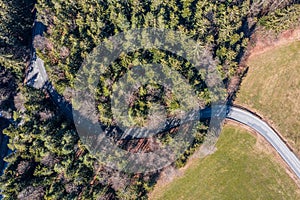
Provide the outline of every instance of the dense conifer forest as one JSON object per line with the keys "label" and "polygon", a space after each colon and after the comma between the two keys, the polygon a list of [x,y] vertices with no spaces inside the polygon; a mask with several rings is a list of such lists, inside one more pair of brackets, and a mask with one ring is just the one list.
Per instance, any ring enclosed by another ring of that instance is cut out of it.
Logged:
{"label": "dense conifer forest", "polygon": [[[0,80],[1,109],[12,113],[15,124],[11,124],[4,132],[10,138],[8,146],[12,151],[5,159],[8,165],[0,179],[0,187],[5,199],[147,199],[147,193],[151,190],[160,174],[160,170],[145,174],[131,174],[111,169],[98,161],[81,141],[72,122],[65,117],[51,100],[46,92],[27,87],[23,83],[25,70],[29,63],[31,44],[33,43],[40,58],[44,60],[48,77],[62,96],[66,88],[74,86],[77,71],[82,65],[88,54],[103,41],[119,33],[138,28],[147,28],[168,29],[181,32],[195,40],[201,49],[210,54],[216,65],[225,86],[227,86],[233,76],[242,74],[239,70],[243,57],[247,55],[247,48],[252,34],[258,26],[277,31],[281,31],[292,27],[299,22],[299,1],[287,0],[255,0],[215,0],[211,1],[207,0],[88,0],[18,0],[12,1],[0,0],[0,75],[12,80],[13,84],[2,84],[5,80]],[[110,103],[114,83],[134,66],[147,63],[156,63],[176,69],[194,88],[199,99],[203,101],[202,107],[209,106],[211,102],[200,72],[195,71],[192,65],[186,60],[163,50],[153,49],[142,49],[119,57],[109,68],[108,72],[101,77],[99,85],[95,90],[100,123],[108,127],[115,125]],[[168,117],[172,118],[174,112],[180,105],[177,100],[167,88],[153,82],[138,88],[130,105],[129,114],[132,118],[132,123],[145,125],[152,104],[156,103],[165,106]],[[175,167],[182,167],[188,158],[203,141],[206,135],[207,121],[198,125],[195,131],[195,139],[183,155],[172,164]],[[142,151],[149,150],[149,141],[123,141],[119,143],[127,150],[135,151],[136,146]],[[39,36],[32,41],[31,32],[35,18],[46,25],[47,29],[43,37]],[[3,99],[13,101],[16,95],[22,96],[22,107],[18,109],[9,103],[1,103]],[[172,138],[173,129],[159,136],[162,143],[168,143]]]}

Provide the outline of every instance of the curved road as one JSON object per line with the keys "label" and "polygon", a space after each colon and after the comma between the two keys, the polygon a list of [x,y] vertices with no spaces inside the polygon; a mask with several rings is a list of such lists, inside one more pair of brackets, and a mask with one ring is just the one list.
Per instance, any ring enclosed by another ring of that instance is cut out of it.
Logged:
{"label": "curved road", "polygon": [[[226,118],[239,122],[246,125],[250,127],[263,136],[275,149],[289,166],[297,176],[300,180],[300,161],[295,155],[287,146],[273,129],[265,122],[257,116],[246,110],[239,108],[231,106],[227,107]],[[52,99],[58,106],[65,115],[69,118],[72,116],[71,105],[67,105],[63,97],[58,94],[52,86],[51,83],[47,82],[49,84],[46,88]],[[37,64],[38,68],[44,68],[43,64],[41,65]],[[46,78],[45,82],[49,80]],[[44,73],[43,71],[39,73]],[[218,115],[217,113],[214,114]]]}
{"label": "curved road", "polygon": [[[225,115],[224,107],[220,107],[221,112],[212,114],[218,116],[222,115],[222,116],[226,115],[226,119],[227,118],[241,123],[246,125],[250,127],[260,134],[271,144],[297,176],[300,180],[300,161],[295,155],[287,146],[273,129],[264,121],[261,118],[247,110],[231,106],[227,106]],[[26,80],[27,84],[37,89],[45,88],[47,90],[55,104],[59,107],[64,114],[68,117],[72,116],[72,112],[71,105],[68,105],[67,101],[64,100],[63,96],[60,96],[53,87],[47,76],[43,61],[37,57],[35,53],[35,49],[33,48],[30,68],[26,76]],[[40,22],[35,21],[35,24],[33,37],[37,35],[42,35],[45,28]],[[210,110],[200,111],[200,118],[208,116]],[[176,126],[176,123],[171,123],[171,126],[167,126],[170,128],[172,125]],[[211,117],[211,113],[209,116]]]}
{"label": "curved road", "polygon": [[226,118],[239,122],[248,126],[255,130],[255,131],[263,136],[275,149],[289,166],[292,170],[297,176],[300,180],[300,161],[295,155],[287,146],[278,135],[267,123],[262,120],[257,116],[248,111],[235,107],[229,107],[228,114],[227,112]]}

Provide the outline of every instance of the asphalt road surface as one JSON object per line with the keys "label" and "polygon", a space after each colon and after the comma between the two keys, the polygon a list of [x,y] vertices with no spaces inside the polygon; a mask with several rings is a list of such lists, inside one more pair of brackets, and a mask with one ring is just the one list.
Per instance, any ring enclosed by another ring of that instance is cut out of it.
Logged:
{"label": "asphalt road surface", "polygon": [[[271,127],[257,116],[246,110],[234,107],[227,107],[226,118],[239,122],[246,125],[250,127],[263,136],[275,149],[289,166],[297,176],[300,180],[300,161],[295,155],[287,146],[285,143]],[[68,118],[72,118],[71,104],[67,105],[67,103],[62,96],[57,93],[50,82],[48,82],[47,89],[52,99],[58,106],[61,110]],[[40,82],[44,83],[48,81],[48,77],[46,71],[44,67],[44,63],[38,58],[37,59],[38,62],[34,65],[34,69],[35,73],[37,73],[40,78]],[[204,111],[204,115],[202,112],[202,116],[209,114]],[[218,115],[216,112],[214,115]]]}
{"label": "asphalt road surface", "polygon": [[257,116],[248,111],[238,108],[234,107],[230,107],[227,115],[226,118],[239,122],[248,126],[255,130],[255,131],[263,136],[275,149],[289,166],[297,176],[300,180],[300,161],[295,155],[287,146],[277,134],[267,123],[262,120]]}
{"label": "asphalt road surface", "polygon": [[[263,136],[275,149],[289,166],[297,176],[300,180],[300,161],[273,129],[264,121],[254,114],[244,109],[228,106],[230,107],[226,107],[226,113],[221,110],[218,114],[217,112],[212,114],[218,117],[221,113],[222,116],[226,115],[226,118],[239,122],[246,125],[250,127]],[[34,62],[30,71],[32,75],[30,77],[30,73],[27,74],[27,80],[32,80],[31,85],[38,89],[45,85],[52,99],[58,106],[61,110],[68,118],[72,116],[71,105],[66,102],[62,96],[58,94],[52,85],[48,80],[48,77],[44,65],[43,61],[37,57],[35,53],[35,49],[33,47],[32,58]],[[37,35],[42,35],[43,31],[45,30],[45,26],[39,22],[35,22],[35,25],[33,37]],[[209,111],[203,111],[202,114],[200,110],[200,117],[209,114]]]}

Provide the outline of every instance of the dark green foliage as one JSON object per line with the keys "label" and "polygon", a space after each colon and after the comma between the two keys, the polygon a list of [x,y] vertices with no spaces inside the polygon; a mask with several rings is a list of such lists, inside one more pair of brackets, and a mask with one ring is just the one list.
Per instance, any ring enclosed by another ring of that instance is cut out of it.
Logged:
{"label": "dark green foliage", "polygon": [[45,119],[41,119],[41,113],[55,106],[49,100],[42,97],[44,96],[41,92],[25,91],[30,92],[31,96],[27,96],[28,100],[26,104],[26,112],[22,114],[21,124],[18,128],[11,126],[5,132],[11,139],[8,147],[15,152],[9,155],[6,159],[10,164],[1,178],[1,186],[3,193],[6,197],[15,199],[21,194],[25,192],[26,188],[31,186],[40,188],[43,197],[51,199],[74,198],[88,190],[88,194],[92,193],[96,195],[104,191],[107,186],[95,181],[94,185],[89,188],[86,188],[94,178],[96,169],[94,165],[96,161],[78,141],[78,137],[72,125],[65,123],[62,116],[58,115]]}
{"label": "dark green foliage", "polygon": [[[271,10],[272,2],[267,1],[261,9],[257,7],[255,11],[251,10],[256,1],[244,0],[218,1],[198,0],[155,0],[151,1],[129,0],[122,1],[118,0],[104,1],[94,0],[39,0],[36,5],[38,13],[38,19],[45,23],[48,28],[45,37],[36,37],[34,42],[38,55],[44,60],[50,80],[61,94],[67,86],[73,86],[77,70],[81,67],[85,58],[93,49],[107,38],[116,34],[130,29],[151,27],[161,29],[169,29],[183,32],[188,35],[198,43],[199,47],[211,52],[216,61],[223,80],[227,80],[235,74],[254,27],[256,17],[264,26],[273,26],[269,19],[283,20],[288,16],[296,17],[290,12],[299,9],[292,7],[285,10],[277,11],[269,16],[260,18]],[[81,142],[73,125],[66,121],[53,104],[42,92],[27,88],[20,88],[25,98],[26,112],[15,112],[15,120],[21,124],[17,127],[11,126],[4,132],[10,137],[9,147],[14,151],[5,159],[10,163],[0,181],[1,190],[7,199],[95,199],[99,198],[108,199],[145,199],[149,191],[155,182],[157,174],[145,175],[126,174],[106,168],[93,157]],[[189,61],[165,51],[154,49],[145,49],[121,55],[116,61],[109,66],[107,72],[101,75],[99,84],[97,88],[87,88],[96,93],[97,106],[100,114],[100,123],[107,125],[114,125],[110,102],[113,86],[121,77],[133,67],[140,64],[155,63],[170,67],[180,73],[194,89],[198,98],[204,101],[205,106],[210,104],[211,99],[208,91],[203,81],[203,74],[195,70]],[[10,70],[20,79],[23,75],[25,54],[30,52],[23,46],[30,41],[29,37],[33,19],[32,0],[2,1],[0,3],[1,14],[0,35],[0,65]],[[145,120],[153,104],[159,104],[164,106],[168,117],[172,117],[172,112],[181,106],[179,100],[167,89],[154,82],[138,88],[134,95],[135,99],[130,106],[129,113],[133,118]],[[201,123],[194,132],[195,139],[189,149],[174,163],[179,167],[184,165],[188,158],[203,141],[207,127]],[[160,139],[164,144],[172,140],[172,131],[161,134]],[[95,81],[92,76],[87,80],[91,83]]]}
{"label": "dark green foliage", "polygon": [[0,91],[0,110],[7,110],[14,107],[13,102],[14,95],[16,95],[16,91],[17,85],[14,77],[12,73],[0,65],[0,86],[1,84]]}
{"label": "dark green foliage", "polygon": [[33,7],[36,0],[16,0],[12,1],[0,0],[0,16],[1,20],[0,29],[0,46],[9,45],[9,46],[20,45],[27,45],[31,39],[31,32],[33,17],[34,16]]}
{"label": "dark green foliage", "polygon": [[295,4],[297,5],[290,6],[286,8],[278,9],[274,12],[267,16],[262,17],[259,21],[259,24],[264,27],[268,30],[273,30],[278,33],[285,30],[292,29],[300,25],[300,4]]}
{"label": "dark green foliage", "polygon": [[[49,28],[47,38],[50,45],[39,54],[47,63],[51,78],[57,87],[61,92],[66,85],[72,85],[76,72],[81,65],[86,55],[105,38],[120,32],[135,28],[145,28],[150,27],[163,29],[170,29],[182,31],[196,39],[202,45],[213,47],[214,52],[220,61],[220,66],[223,66],[222,72],[225,78],[233,74],[239,60],[239,52],[245,45],[244,39],[246,34],[242,33],[242,27],[248,11],[249,2],[226,4],[218,4],[208,1],[178,1],[172,0],[159,2],[153,1],[154,2],[124,1],[111,1],[98,3],[98,1],[66,1],[63,5],[54,0],[50,1],[41,2],[37,5],[38,11]],[[69,57],[62,56],[62,49],[68,51]]]}
{"label": "dark green foliage", "polygon": [[183,167],[186,163],[188,159],[196,150],[203,142],[205,138],[206,133],[208,126],[203,123],[199,123],[198,125],[192,134],[194,135],[194,140],[193,142],[187,150],[176,160],[175,165],[178,168]]}
{"label": "dark green foliage", "polygon": [[29,56],[29,46],[31,39],[31,30],[33,22],[34,13],[33,8],[35,0],[13,0],[15,1],[0,0],[0,20],[1,18],[0,27],[0,65],[11,71],[18,79],[22,78],[24,70],[26,64],[26,60]]}

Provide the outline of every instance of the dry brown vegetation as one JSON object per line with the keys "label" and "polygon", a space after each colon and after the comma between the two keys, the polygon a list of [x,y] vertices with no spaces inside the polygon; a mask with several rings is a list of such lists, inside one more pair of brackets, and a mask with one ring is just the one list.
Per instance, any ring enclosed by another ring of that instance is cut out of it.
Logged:
{"label": "dry brown vegetation", "polygon": [[275,40],[267,39],[261,39],[257,43],[256,47],[253,48],[252,53],[248,60],[249,70],[247,75],[242,82],[236,103],[241,104],[261,114],[286,138],[288,142],[296,151],[299,156],[300,148],[300,113],[299,111],[300,107],[299,100],[300,88],[299,90],[300,82],[299,74],[300,72],[300,44],[299,29],[292,31],[287,31],[282,33],[280,39]]}

